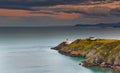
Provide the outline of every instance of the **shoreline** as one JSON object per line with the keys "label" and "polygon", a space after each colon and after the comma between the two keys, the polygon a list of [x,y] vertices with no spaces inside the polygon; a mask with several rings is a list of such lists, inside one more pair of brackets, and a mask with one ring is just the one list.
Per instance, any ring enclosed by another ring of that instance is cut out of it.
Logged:
{"label": "shoreline", "polygon": [[[81,63],[78,65],[81,65],[85,67],[94,66],[99,66],[100,67],[114,69],[112,70],[119,71],[120,73],[120,67],[119,63],[115,65],[115,64],[111,64],[114,62],[108,62],[109,57],[107,58],[108,59],[104,58],[104,55],[103,58],[99,58],[99,56],[93,58],[93,56],[96,56],[96,53],[95,55],[93,54],[94,55],[89,55],[89,53],[90,53],[94,50],[95,50],[100,47],[103,46],[103,43],[102,45],[96,45],[92,46],[91,45],[92,49],[88,49],[84,51],[82,50],[80,49],[82,49],[80,45],[79,47],[77,46],[76,46],[78,42],[82,44],[86,42],[89,44],[91,44],[91,42],[95,42],[96,43],[95,41],[98,40],[97,42],[99,42],[99,40],[100,40],[100,44],[101,42],[101,41],[105,40],[105,43],[106,41],[108,45],[109,43],[110,45],[109,46],[112,47],[113,46],[110,46],[111,44],[111,43],[114,44],[115,42],[115,45],[117,41],[118,45],[120,44],[120,40],[112,40],[108,39],[110,40],[103,39],[89,40],[87,39],[78,39],[69,44],[66,44],[66,42],[63,42],[56,46],[57,47],[50,48],[56,50],[61,54],[68,56],[77,57],[75,56],[80,57],[84,57],[85,59],[82,65]],[[106,54],[105,57],[107,55],[108,57],[109,55],[110,54],[105,52],[105,53],[102,55]],[[82,43],[79,41],[81,40],[85,41]],[[72,50],[70,46],[72,45]],[[104,44],[105,45],[106,45],[105,48],[107,45],[106,44],[106,43]],[[104,59],[105,59],[107,60],[101,60]],[[115,62],[116,63],[116,60],[114,60]],[[117,50],[116,54],[118,52]],[[120,61],[118,60],[117,60],[118,62]],[[74,48],[73,46],[74,43]],[[86,44],[85,45],[86,47]],[[98,52],[99,54],[99,51]]]}

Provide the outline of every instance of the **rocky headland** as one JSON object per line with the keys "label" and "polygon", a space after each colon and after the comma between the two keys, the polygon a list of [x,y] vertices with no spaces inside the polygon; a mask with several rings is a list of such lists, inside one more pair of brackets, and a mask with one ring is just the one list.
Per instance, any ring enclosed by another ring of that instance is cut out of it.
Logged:
{"label": "rocky headland", "polygon": [[93,39],[95,40],[89,39],[78,39],[72,42],[73,43],[68,44],[65,42],[60,43],[60,44],[55,47],[51,48],[52,49],[58,50],[59,53],[69,56],[76,56],[83,57],[85,58],[85,62],[84,60],[83,64],[79,64],[85,66],[85,67],[92,66],[97,66],[109,68],[119,71],[120,71],[120,40],[106,39]]}

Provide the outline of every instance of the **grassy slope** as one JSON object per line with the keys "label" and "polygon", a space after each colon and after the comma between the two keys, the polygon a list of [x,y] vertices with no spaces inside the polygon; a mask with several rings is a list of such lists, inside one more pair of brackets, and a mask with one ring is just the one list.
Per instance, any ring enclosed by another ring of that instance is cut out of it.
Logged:
{"label": "grassy slope", "polygon": [[120,65],[120,40],[103,39],[98,39],[93,41],[88,39],[78,39],[76,40],[70,44],[64,47],[63,47],[60,49],[58,50],[64,52],[64,53],[68,53],[73,56],[82,56],[86,57],[86,62],[91,63],[100,63],[104,62],[109,63],[113,65]]}

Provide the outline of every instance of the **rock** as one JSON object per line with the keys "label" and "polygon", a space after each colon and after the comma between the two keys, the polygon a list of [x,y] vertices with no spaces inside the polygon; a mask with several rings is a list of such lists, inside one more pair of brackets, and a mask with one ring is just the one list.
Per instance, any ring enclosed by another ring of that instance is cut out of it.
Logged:
{"label": "rock", "polygon": [[111,69],[113,69],[117,71],[120,71],[120,66],[111,66]]}
{"label": "rock", "polygon": [[59,53],[69,56],[80,56],[85,58],[85,61],[83,61],[85,62],[78,64],[86,67],[91,66],[99,66],[109,68],[113,67],[111,68],[116,69],[120,71],[120,51],[119,53],[120,49],[120,40],[103,39],[97,39],[93,41],[92,40],[84,39],[78,39],[69,44],[66,44],[66,42],[63,42],[56,46],[57,47],[50,48],[53,49],[58,50]]}
{"label": "rock", "polygon": [[79,65],[82,65],[80,62]]}
{"label": "rock", "polygon": [[90,63],[84,62],[82,66],[87,67],[92,66],[96,66],[94,64]]}
{"label": "rock", "polygon": [[59,50],[68,45],[68,44],[65,43],[67,42],[63,42],[61,43],[57,46],[50,49]]}

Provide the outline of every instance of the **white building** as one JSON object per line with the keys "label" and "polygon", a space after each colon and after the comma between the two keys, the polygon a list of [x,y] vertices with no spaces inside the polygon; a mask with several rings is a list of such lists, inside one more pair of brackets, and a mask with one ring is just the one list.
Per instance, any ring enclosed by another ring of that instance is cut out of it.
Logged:
{"label": "white building", "polygon": [[72,42],[68,40],[70,39],[66,38],[67,39],[63,42],[66,42],[66,44],[70,44]]}
{"label": "white building", "polygon": [[89,37],[90,40],[96,40],[96,38],[94,37]]}

